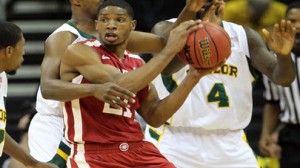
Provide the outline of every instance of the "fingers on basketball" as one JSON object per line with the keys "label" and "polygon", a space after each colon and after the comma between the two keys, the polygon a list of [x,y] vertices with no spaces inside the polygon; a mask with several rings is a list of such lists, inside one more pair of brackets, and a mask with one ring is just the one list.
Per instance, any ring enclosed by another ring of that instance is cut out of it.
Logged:
{"label": "fingers on basketball", "polygon": [[231,41],[229,36],[227,32],[220,26],[211,22],[207,22],[203,21],[203,27],[201,27],[189,35],[187,41],[183,50],[178,54],[181,60],[186,63],[189,64],[195,68],[211,68],[219,65],[230,56],[231,52]]}

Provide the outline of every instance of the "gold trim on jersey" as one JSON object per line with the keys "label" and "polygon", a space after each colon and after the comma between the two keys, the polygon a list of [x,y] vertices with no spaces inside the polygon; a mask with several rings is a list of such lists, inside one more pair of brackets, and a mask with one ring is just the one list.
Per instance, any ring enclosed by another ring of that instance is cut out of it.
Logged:
{"label": "gold trim on jersey", "polygon": [[6,111],[4,109],[0,109],[0,122],[2,122],[6,124],[7,118]]}
{"label": "gold trim on jersey", "polygon": [[57,154],[65,160],[67,160],[69,155],[64,152],[63,150],[59,149],[58,148]]}
{"label": "gold trim on jersey", "polygon": [[157,142],[156,146],[158,146],[163,135],[164,135],[166,128],[168,125],[164,124],[161,132],[158,131],[158,128],[155,128],[151,126],[149,126],[149,133],[151,137],[152,138],[156,140]]}

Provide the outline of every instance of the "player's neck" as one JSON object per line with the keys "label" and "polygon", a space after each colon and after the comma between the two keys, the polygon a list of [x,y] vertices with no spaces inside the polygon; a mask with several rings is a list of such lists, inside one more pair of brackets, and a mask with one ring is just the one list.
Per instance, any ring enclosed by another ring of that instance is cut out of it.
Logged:
{"label": "player's neck", "polygon": [[107,49],[115,54],[116,54],[117,57],[119,57],[119,59],[123,59],[124,58],[124,54],[126,47],[120,46],[121,45],[115,46],[104,45]]}

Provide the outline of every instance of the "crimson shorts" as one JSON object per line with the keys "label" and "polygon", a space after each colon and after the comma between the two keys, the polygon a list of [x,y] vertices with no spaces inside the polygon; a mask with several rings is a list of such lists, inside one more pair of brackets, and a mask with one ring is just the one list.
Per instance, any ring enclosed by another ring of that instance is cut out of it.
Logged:
{"label": "crimson shorts", "polygon": [[125,142],[106,145],[94,144],[75,144],[72,149],[72,152],[68,160],[67,166],[73,168],[83,168],[87,167],[94,168],[145,168],[143,167],[152,168],[175,168],[175,166],[165,158],[153,144],[144,140],[139,142],[133,142],[129,143]]}

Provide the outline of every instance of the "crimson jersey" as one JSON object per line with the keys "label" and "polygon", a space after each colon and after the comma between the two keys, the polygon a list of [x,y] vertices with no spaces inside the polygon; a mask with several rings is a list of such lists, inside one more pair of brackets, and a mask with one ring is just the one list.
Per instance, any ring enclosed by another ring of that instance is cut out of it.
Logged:
{"label": "crimson jersey", "polygon": [[[72,143],[111,143],[124,141],[129,142],[141,141],[144,137],[142,130],[139,124],[135,119],[135,110],[139,108],[142,101],[148,94],[148,86],[137,93],[135,104],[130,104],[130,108],[117,109],[111,108],[109,104],[101,101],[92,96],[78,99],[64,103],[64,107],[65,133],[67,140]],[[133,70],[142,66],[143,62],[139,56],[131,54],[127,51],[125,51],[124,59],[120,60],[117,55],[107,50],[96,40],[89,40],[81,42],[92,47],[97,51],[103,64],[109,64],[119,69],[123,73]],[[72,80],[72,83],[82,84],[90,82],[81,75],[80,75]]]}

